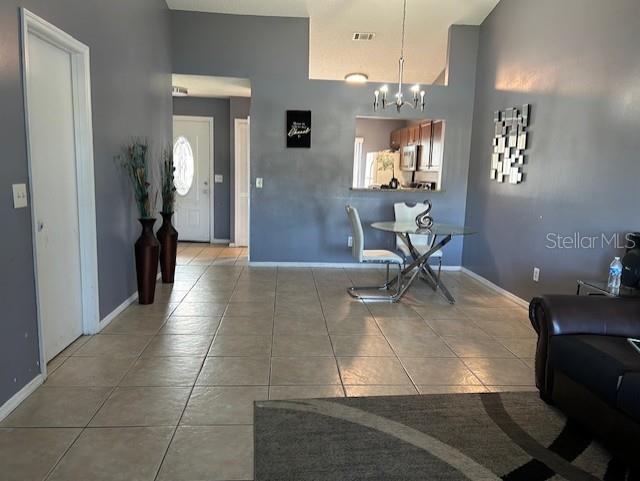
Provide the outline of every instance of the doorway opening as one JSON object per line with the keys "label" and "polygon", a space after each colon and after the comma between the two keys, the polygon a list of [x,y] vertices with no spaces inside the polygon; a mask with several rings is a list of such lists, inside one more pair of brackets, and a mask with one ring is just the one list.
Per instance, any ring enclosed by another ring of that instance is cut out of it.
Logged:
{"label": "doorway opening", "polygon": [[[249,200],[250,196],[249,161],[249,120],[251,87],[249,79],[194,75],[186,75],[173,73],[174,159],[176,166],[176,225],[180,241],[204,242],[242,248],[249,246]],[[209,140],[205,136],[205,120],[213,125]],[[208,166],[203,154],[208,147],[211,151]]]}
{"label": "doorway opening", "polygon": [[82,334],[93,334],[99,330],[99,317],[96,226],[90,79],[89,47],[25,9],[21,9],[23,70],[31,211],[41,372],[46,378],[46,363],[54,357]]}

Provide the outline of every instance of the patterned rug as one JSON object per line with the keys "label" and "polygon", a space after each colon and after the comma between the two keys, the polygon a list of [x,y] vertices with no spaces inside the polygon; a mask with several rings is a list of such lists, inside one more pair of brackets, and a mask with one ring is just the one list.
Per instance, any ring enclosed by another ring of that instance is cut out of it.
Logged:
{"label": "patterned rug", "polygon": [[475,394],[371,397],[290,401],[260,401],[255,403],[255,481],[331,481],[370,480],[382,481],[441,480],[480,480],[537,481],[562,479],[571,480],[639,480],[638,472],[631,472],[623,463],[609,455],[589,434],[565,418],[561,413],[540,401],[536,393],[489,393]]}

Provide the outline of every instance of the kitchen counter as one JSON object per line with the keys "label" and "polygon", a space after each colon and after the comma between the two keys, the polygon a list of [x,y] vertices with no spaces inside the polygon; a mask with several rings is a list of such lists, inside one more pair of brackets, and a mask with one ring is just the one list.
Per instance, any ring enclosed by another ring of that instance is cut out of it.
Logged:
{"label": "kitchen counter", "polygon": [[415,192],[424,193],[440,193],[445,191],[443,190],[434,190],[419,188],[405,188],[391,189],[369,188],[353,188],[353,187],[349,190],[357,192],[372,192],[393,193],[397,193],[401,192],[406,193],[417,193]]}

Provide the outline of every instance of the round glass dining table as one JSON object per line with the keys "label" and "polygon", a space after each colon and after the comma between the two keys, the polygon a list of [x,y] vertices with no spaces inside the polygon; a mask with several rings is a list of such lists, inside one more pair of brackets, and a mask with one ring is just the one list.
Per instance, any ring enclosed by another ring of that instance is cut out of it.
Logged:
{"label": "round glass dining table", "polygon": [[[448,301],[453,304],[455,300],[446,286],[441,279],[428,264],[429,258],[437,251],[445,246],[456,236],[463,236],[477,233],[474,229],[464,226],[448,224],[435,223],[429,228],[418,227],[415,222],[382,221],[372,223],[371,227],[378,230],[396,234],[408,248],[413,260],[401,272],[398,276],[397,282],[402,282],[402,296],[419,274],[435,291],[439,289]],[[420,253],[412,243],[411,237],[416,235],[429,236],[430,241],[427,245],[426,252]]]}

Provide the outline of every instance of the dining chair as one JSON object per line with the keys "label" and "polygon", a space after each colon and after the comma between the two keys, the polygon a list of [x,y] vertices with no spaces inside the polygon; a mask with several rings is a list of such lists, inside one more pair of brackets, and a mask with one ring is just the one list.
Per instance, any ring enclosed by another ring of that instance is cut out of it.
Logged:
{"label": "dining chair", "polygon": [[[360,299],[396,301],[400,297],[402,288],[402,268],[404,261],[400,256],[393,252],[381,249],[364,249],[364,237],[363,230],[359,214],[356,208],[350,205],[346,205],[346,211],[350,222],[352,233],[352,254],[354,259],[360,263],[374,263],[386,265],[386,283],[382,286],[360,287],[351,287],[347,289],[351,296]],[[394,293],[390,295],[360,295],[357,291],[372,290],[388,290],[396,282],[396,288]],[[389,276],[390,272],[390,265],[394,264],[398,266],[398,276],[390,280]]]}
{"label": "dining chair", "polygon": [[[414,223],[417,216],[426,210],[428,206],[426,203],[417,203],[412,206],[404,202],[394,203],[395,222],[407,222]],[[409,234],[409,238],[416,251],[421,255],[427,252],[433,245],[435,238],[431,235],[425,235]],[[404,254],[405,259],[412,257],[409,248],[400,236],[396,236],[396,248]],[[442,266],[442,259],[443,255],[442,250],[438,249],[429,257],[437,259],[438,263],[437,280],[439,283]]]}

